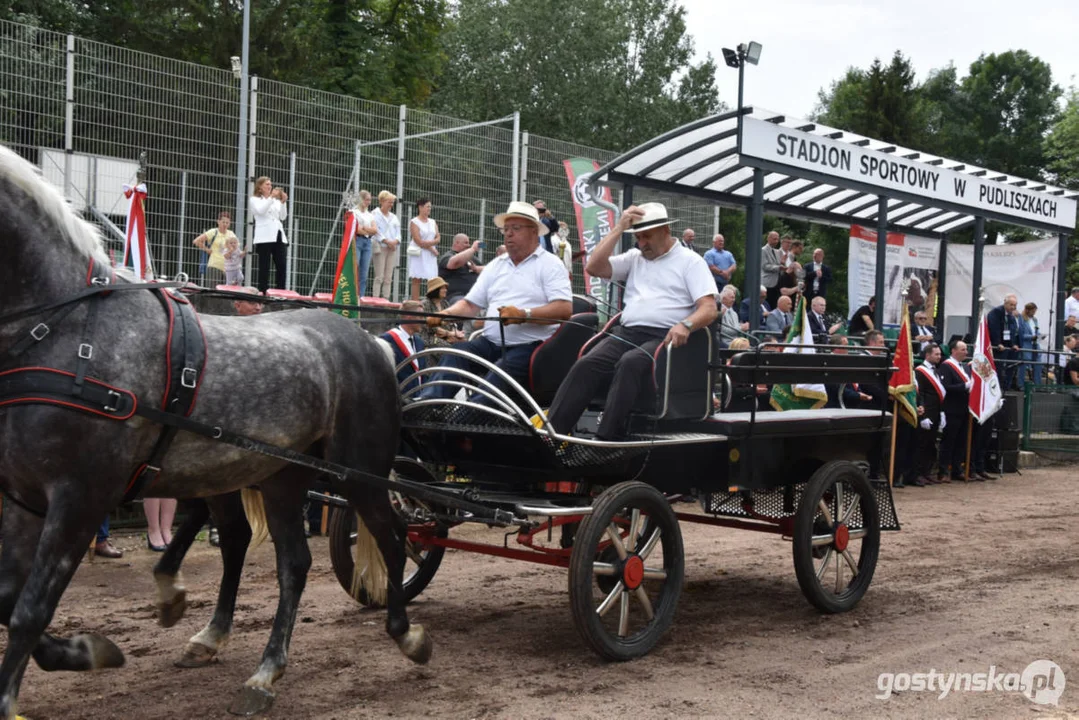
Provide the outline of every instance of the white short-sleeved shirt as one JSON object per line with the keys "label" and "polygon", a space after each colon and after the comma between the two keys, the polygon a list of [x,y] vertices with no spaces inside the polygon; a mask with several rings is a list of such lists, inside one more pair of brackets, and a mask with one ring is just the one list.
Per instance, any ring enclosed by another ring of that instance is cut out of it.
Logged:
{"label": "white short-sleeved shirt", "polygon": [[1074,317],[1079,317],[1079,300],[1076,300],[1074,297],[1070,296],[1065,300],[1065,320],[1069,317],[1076,316]]}
{"label": "white short-sleeved shirt", "polygon": [[[488,308],[488,316],[495,316],[499,307],[514,306],[523,310],[536,308],[558,300],[572,301],[572,291],[565,267],[558,258],[544,250],[542,245],[517,265],[506,254],[498,257],[487,264],[466,297],[469,302],[481,308]],[[505,341],[507,345],[517,345],[546,340],[558,329],[557,325],[525,323],[505,326]],[[484,337],[496,344],[502,341],[498,322],[486,322],[483,328]]]}
{"label": "white short-sleeved shirt", "polygon": [[613,280],[625,283],[625,306],[621,321],[625,327],[640,326],[667,329],[688,317],[694,311],[697,300],[706,296],[716,297],[716,285],[706,263],[700,255],[675,242],[669,252],[653,260],[646,260],[638,248],[610,258]]}

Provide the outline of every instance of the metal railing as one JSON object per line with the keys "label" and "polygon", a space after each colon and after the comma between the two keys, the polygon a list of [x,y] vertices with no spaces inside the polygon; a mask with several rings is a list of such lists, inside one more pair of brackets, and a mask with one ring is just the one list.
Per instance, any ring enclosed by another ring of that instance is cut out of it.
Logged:
{"label": "metal railing", "polygon": [[1079,453],[1079,387],[1070,385],[1035,385],[1029,382],[1025,387],[1022,448],[1028,451],[1044,451],[1070,453]]}

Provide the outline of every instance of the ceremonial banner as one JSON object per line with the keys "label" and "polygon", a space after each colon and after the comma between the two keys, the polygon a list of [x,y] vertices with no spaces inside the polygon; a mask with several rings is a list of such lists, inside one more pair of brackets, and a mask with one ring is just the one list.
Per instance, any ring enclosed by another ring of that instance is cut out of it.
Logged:
{"label": "ceremonial banner", "polygon": [[[773,386],[770,398],[770,405],[776,410],[818,409],[827,403],[827,393],[823,384],[815,384],[777,384]],[[795,319],[786,339],[786,344],[796,344],[796,347],[788,347],[784,349],[785,353],[815,354],[814,340],[810,330],[806,312],[804,296],[799,301],[795,314]]]}
{"label": "ceremonial banner", "polygon": [[[564,165],[574,204],[581,249],[584,253],[583,264],[587,265],[587,260],[596,244],[609,233],[615,221],[612,212],[595,204],[587,189],[587,185],[592,173],[599,168],[597,162],[591,159],[578,157],[565,160]],[[593,298],[603,307],[606,300],[604,282],[601,278],[590,277],[585,271],[585,284],[588,295]],[[610,202],[612,197],[609,188],[603,187],[601,191],[603,200]]]}
{"label": "ceremonial banner", "polygon": [[969,411],[978,422],[983,424],[1003,406],[1003,394],[998,378],[989,338],[986,315],[983,313],[981,317],[971,365],[973,371],[972,376],[973,383],[969,395]]}
{"label": "ceremonial banner", "polygon": [[909,319],[909,312],[903,312],[900,327],[893,363],[896,369],[889,379],[888,393],[898,404],[899,413],[912,427],[917,427],[917,388],[913,366],[913,357]]}
{"label": "ceremonial banner", "polygon": [[[927,309],[931,319],[936,317],[937,278],[939,265],[939,241],[890,232],[887,235],[883,321],[885,325],[898,325],[903,304],[902,290],[906,283],[908,290],[907,300],[911,312]],[[867,304],[869,298],[875,295],[876,252],[877,234],[876,230],[853,224],[850,231],[848,282],[848,305],[851,311]],[[952,287],[949,283],[949,297]]]}
{"label": "ceremonial banner", "polygon": [[[985,246],[983,256],[982,291],[987,309],[1001,305],[1006,294],[1016,294],[1021,311],[1026,302],[1034,302],[1038,307],[1038,317],[1043,328],[1050,328],[1050,314],[1055,313],[1054,290],[1058,292],[1056,270],[1058,263],[1058,240],[1044,240],[1010,244]],[[948,244],[946,316],[970,317],[973,294],[972,275],[974,249],[972,245]]]}
{"label": "ceremonial banner", "polygon": [[146,225],[144,203],[147,193],[146,185],[141,183],[133,188],[125,184],[123,188],[124,196],[131,202],[127,216],[123,254],[123,267],[133,267],[135,277],[141,280],[153,280],[152,264],[146,236]]}
{"label": "ceremonial banner", "polygon": [[[342,246],[339,256],[334,288],[333,303],[343,305],[357,305],[359,300],[357,278],[358,274],[357,261],[354,242],[356,226],[355,219],[351,211],[346,213],[344,234]],[[355,310],[336,309],[336,312],[347,318],[359,318],[359,312]]]}

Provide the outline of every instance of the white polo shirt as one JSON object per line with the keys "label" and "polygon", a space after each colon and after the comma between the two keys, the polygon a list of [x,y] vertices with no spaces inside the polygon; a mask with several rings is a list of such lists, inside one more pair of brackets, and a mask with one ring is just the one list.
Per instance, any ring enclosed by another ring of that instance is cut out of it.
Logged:
{"label": "white polo shirt", "polygon": [[[507,254],[498,257],[487,264],[465,298],[474,305],[488,309],[487,314],[493,318],[502,306],[514,306],[523,310],[536,308],[558,300],[572,301],[571,285],[563,262],[540,246],[516,266]],[[505,341],[507,345],[516,345],[545,340],[555,333],[559,325],[525,323],[505,326]],[[483,336],[497,344],[502,343],[499,322],[484,322]]]}
{"label": "white polo shirt", "polygon": [[1065,321],[1069,317],[1075,316],[1075,317],[1079,318],[1079,300],[1069,295],[1065,302]]}
{"label": "white polo shirt", "polygon": [[625,283],[625,306],[621,321],[625,327],[640,326],[667,329],[685,319],[694,311],[696,303],[701,297],[716,297],[716,285],[705,261],[695,252],[675,241],[670,251],[653,260],[647,260],[637,248],[610,258],[612,269],[612,280]]}

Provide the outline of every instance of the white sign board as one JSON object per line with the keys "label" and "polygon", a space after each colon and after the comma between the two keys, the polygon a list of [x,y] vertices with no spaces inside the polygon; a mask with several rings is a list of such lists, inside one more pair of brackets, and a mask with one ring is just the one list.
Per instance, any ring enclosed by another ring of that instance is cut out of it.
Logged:
{"label": "white sign board", "polygon": [[1077,200],[1053,196],[950,170],[793,129],[752,117],[745,117],[743,123],[742,155],[875,187],[925,198],[931,206],[934,200],[968,208],[971,214],[980,215],[989,212],[1019,220],[1027,220],[1049,225],[1071,232],[1076,225]]}
{"label": "white sign board", "polygon": [[[138,163],[120,159],[75,153],[70,158],[70,201],[73,208],[80,212],[86,210],[89,205],[93,205],[107,215],[127,217],[129,202],[123,195],[123,184],[135,185]],[[65,175],[66,163],[64,151],[42,148],[39,154],[43,176],[63,193],[65,189]]]}
{"label": "white sign board", "polygon": [[[1054,294],[1057,278],[1058,243],[1055,239],[1002,245],[985,245],[983,256],[982,285],[986,311],[1001,304],[1005,295],[1016,294],[1020,312],[1027,302],[1033,302],[1038,306],[1037,315],[1043,332],[1050,330],[1050,313],[1057,322]],[[970,245],[948,244],[947,269],[946,316],[969,316],[973,297],[972,274],[974,247]]]}
{"label": "white sign board", "polygon": [[[937,292],[940,242],[936,240],[889,232],[887,236],[885,267],[885,290],[883,312],[883,322],[887,325],[898,325],[901,320],[903,289],[907,288],[907,300],[912,311],[927,309],[932,317]],[[875,230],[856,225],[851,227],[849,243],[848,286],[848,315],[853,314],[855,309],[867,304],[870,297],[875,295],[876,252],[877,238]],[[950,297],[952,285],[948,289]]]}

